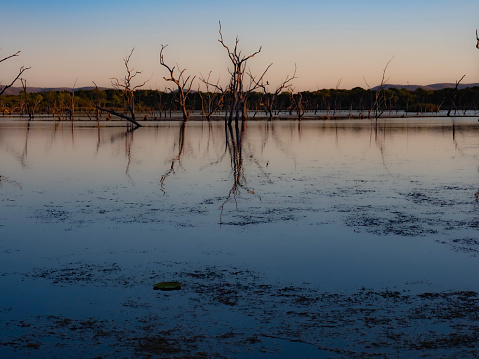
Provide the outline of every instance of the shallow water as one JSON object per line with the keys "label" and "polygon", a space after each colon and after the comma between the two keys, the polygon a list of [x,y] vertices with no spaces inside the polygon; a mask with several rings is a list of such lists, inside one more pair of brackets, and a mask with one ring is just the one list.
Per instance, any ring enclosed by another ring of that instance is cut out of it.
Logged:
{"label": "shallow water", "polygon": [[[201,316],[181,290],[164,297],[150,289],[154,283],[164,280],[178,280],[195,289],[194,295],[205,295],[193,281],[195,270],[212,285],[219,283],[247,283],[250,287],[264,285],[279,294],[282,287],[308,288],[309,292],[347,295],[367,288],[377,292],[393,290],[414,295],[427,292],[478,291],[479,207],[476,196],[479,186],[479,128],[477,119],[385,119],[378,123],[366,121],[253,121],[244,126],[226,128],[222,122],[170,122],[152,123],[132,131],[118,123],[103,123],[98,127],[90,122],[64,123],[0,120],[0,285],[5,294],[0,298],[0,315],[5,326],[0,354],[45,356],[65,353],[38,333],[36,345],[27,347],[16,340],[25,334],[19,322],[39,317],[96,318],[123,326],[141,315],[150,317],[168,309],[177,320],[171,327],[183,329],[195,321],[188,315]],[[209,339],[234,328],[255,328],[257,312],[225,310],[242,298],[239,290],[236,299],[227,298],[226,309],[205,310],[209,330],[202,334]],[[280,357],[291,351],[312,357],[308,340],[278,344],[280,329],[275,336],[263,335],[262,346],[277,349],[255,352],[258,357]],[[221,349],[231,357],[251,357],[254,353],[225,345]],[[247,308],[256,307],[267,318],[268,305],[248,301]],[[213,341],[203,340],[199,348],[206,352]],[[328,346],[345,347],[337,337]],[[81,358],[81,350],[96,351],[72,344]],[[48,324],[29,325],[38,332]],[[274,307],[283,310],[290,304],[279,303]],[[220,312],[224,320],[215,324]],[[269,328],[291,326],[291,322]]]}

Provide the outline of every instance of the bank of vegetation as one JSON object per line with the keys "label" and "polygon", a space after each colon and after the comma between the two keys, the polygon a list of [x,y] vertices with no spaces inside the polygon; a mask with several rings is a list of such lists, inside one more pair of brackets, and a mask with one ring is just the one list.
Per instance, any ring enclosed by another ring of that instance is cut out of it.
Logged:
{"label": "bank of vegetation", "polygon": [[[294,93],[284,91],[276,95],[271,106],[269,102],[271,95],[257,91],[250,94],[248,100],[250,116],[265,117],[297,116],[338,117],[350,116],[354,118],[370,118],[376,116],[374,105],[379,89],[374,90],[357,87],[350,90],[338,89],[327,89]],[[122,112],[126,110],[121,89],[79,89],[74,91],[53,91],[30,93],[22,90],[19,95],[0,95],[0,111],[3,116],[16,115],[28,116],[45,115],[58,120],[68,120],[73,113],[77,116],[85,116],[94,119],[98,116],[103,119],[110,118],[106,112],[97,109],[95,105],[102,108]],[[384,99],[379,110],[382,115],[424,115],[435,113],[462,115],[479,110],[479,86],[457,90],[449,88],[438,90],[424,90],[420,88],[413,91],[393,88],[382,90]],[[181,105],[177,101],[177,93],[154,90],[135,90],[134,95],[135,109],[149,120],[173,118],[182,111]],[[229,95],[216,92],[196,92],[189,93],[186,104],[187,109],[201,118],[223,118],[226,108],[225,98]]]}

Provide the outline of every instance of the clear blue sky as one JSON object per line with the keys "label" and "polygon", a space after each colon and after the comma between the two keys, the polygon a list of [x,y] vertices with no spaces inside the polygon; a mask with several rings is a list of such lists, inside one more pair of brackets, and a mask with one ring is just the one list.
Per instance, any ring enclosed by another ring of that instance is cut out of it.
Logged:
{"label": "clear blue sky", "polygon": [[145,87],[163,89],[168,85],[161,77],[167,74],[157,61],[161,44],[169,44],[165,54],[165,61],[188,68],[187,72],[195,74],[213,72],[212,76],[226,82],[228,61],[225,51],[218,42],[218,20],[222,21],[224,40],[232,45],[237,34],[244,53],[252,52],[263,46],[262,52],[249,63],[252,72],[259,72],[272,62],[272,67],[267,79],[274,84],[298,67],[297,78],[294,84],[297,90],[313,90],[319,88],[333,88],[342,77],[340,88],[366,87],[363,76],[371,86],[379,84],[385,64],[394,56],[387,72],[389,83],[424,84],[455,81],[465,74],[464,83],[479,82],[479,50],[475,48],[475,29],[479,27],[479,1],[475,0],[354,1],[350,0],[322,1],[297,0],[293,1],[250,1],[234,2],[213,0],[205,1],[125,1],[121,0],[93,1],[45,1],[4,1],[0,10],[0,56],[21,50],[21,56],[1,64],[0,79],[4,84],[21,64],[33,67],[25,75],[30,86],[49,87],[58,86],[89,86],[93,80],[100,86],[110,86],[110,78],[124,75],[122,59],[135,47],[131,63],[137,70],[143,70],[144,79],[152,78]]}

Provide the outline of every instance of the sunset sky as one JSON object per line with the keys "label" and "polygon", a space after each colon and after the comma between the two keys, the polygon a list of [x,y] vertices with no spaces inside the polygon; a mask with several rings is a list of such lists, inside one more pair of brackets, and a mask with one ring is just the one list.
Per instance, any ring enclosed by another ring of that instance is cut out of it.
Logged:
{"label": "sunset sky", "polygon": [[1,64],[0,81],[5,84],[23,65],[32,67],[25,75],[29,86],[47,87],[66,86],[90,86],[94,80],[99,86],[110,86],[110,77],[120,77],[124,74],[123,59],[135,47],[130,64],[142,72],[142,80],[151,78],[145,87],[163,90],[168,84],[161,78],[167,74],[158,62],[160,44],[168,44],[165,54],[165,62],[187,68],[190,74],[205,74],[213,70],[212,77],[226,83],[228,59],[225,51],[218,42],[218,20],[222,22],[225,43],[233,44],[237,34],[240,39],[239,46],[245,54],[254,52],[262,45],[262,52],[249,62],[252,72],[261,72],[268,64],[274,63],[266,78],[273,85],[292,72],[296,63],[298,79],[293,83],[297,90],[315,90],[319,88],[334,88],[341,78],[340,88],[367,87],[363,78],[372,86],[378,85],[385,65],[394,56],[386,72],[390,84],[425,84],[456,81],[466,74],[463,83],[479,82],[479,50],[475,48],[475,29],[479,27],[479,0],[362,1],[355,0],[319,1],[306,0],[286,1],[250,1],[234,2],[213,0],[201,1],[126,1],[122,0],[84,1],[30,1],[4,1],[0,10],[0,56],[4,57],[18,50],[22,51],[21,56]]}

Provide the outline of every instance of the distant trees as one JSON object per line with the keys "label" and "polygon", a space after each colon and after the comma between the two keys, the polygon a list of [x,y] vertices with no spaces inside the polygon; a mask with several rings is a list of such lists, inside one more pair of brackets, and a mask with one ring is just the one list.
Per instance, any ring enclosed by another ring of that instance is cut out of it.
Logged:
{"label": "distant trees", "polygon": [[[48,114],[62,121],[70,119],[72,101],[76,115],[93,113],[92,119],[96,119],[95,110],[105,113],[119,113],[122,117],[125,106],[121,90],[93,88],[94,89],[75,89],[73,98],[71,90],[49,91],[38,93],[21,91],[18,95],[0,95],[0,113],[6,116],[13,113],[24,115],[28,115],[28,106],[33,106],[35,117],[39,114]],[[340,89],[325,89],[314,91],[295,91],[291,94],[292,87],[288,87],[275,97],[273,109],[274,117],[281,112],[288,112],[298,118],[296,101],[301,99],[301,117],[312,116],[324,118],[333,116],[334,101],[337,101],[336,116],[362,118],[368,118],[368,113],[371,109],[371,118],[374,118],[374,106],[377,90],[357,87],[350,90]],[[439,90],[428,90],[420,88],[413,91],[405,89],[385,88],[382,109],[392,115],[399,111],[404,111],[405,115],[444,111],[445,116],[452,105],[451,116],[458,112],[464,115],[464,111],[479,111],[479,87],[457,88],[452,87]],[[182,117],[183,113],[177,103],[178,93],[143,89],[134,91],[135,112],[158,114],[159,111],[177,113]],[[187,106],[190,111],[203,111],[203,116],[211,119],[215,112],[230,109],[225,104],[227,96],[231,100],[231,95],[225,88],[222,92],[210,86],[208,92],[201,92],[195,97],[189,96]],[[270,112],[265,109],[267,102],[262,88],[261,91],[249,93],[248,106],[252,109],[262,109],[269,120]],[[275,94],[271,91],[267,96]]]}

